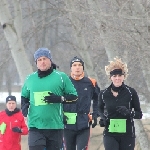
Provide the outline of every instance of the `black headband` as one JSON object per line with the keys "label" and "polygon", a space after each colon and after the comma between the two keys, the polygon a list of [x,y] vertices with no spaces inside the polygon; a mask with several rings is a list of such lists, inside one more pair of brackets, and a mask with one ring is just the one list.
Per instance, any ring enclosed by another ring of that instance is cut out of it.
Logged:
{"label": "black headband", "polygon": [[122,69],[114,69],[114,70],[110,72],[110,76],[117,75],[117,74],[121,75],[125,75],[124,74],[122,71]]}

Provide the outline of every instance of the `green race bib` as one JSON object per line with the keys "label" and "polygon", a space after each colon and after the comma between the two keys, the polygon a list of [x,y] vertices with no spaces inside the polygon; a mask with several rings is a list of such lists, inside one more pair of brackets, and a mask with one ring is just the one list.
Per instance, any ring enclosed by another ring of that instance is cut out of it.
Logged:
{"label": "green race bib", "polygon": [[34,94],[35,106],[43,105],[47,105],[48,104],[43,101],[45,96],[49,96],[48,92],[52,93],[49,91],[45,91],[43,92],[34,92]]}
{"label": "green race bib", "polygon": [[126,133],[126,119],[110,119],[109,132],[113,132],[122,133]]}
{"label": "green race bib", "polygon": [[6,129],[6,125],[3,121],[2,124],[1,123],[0,128],[1,134],[4,134]]}
{"label": "green race bib", "polygon": [[76,123],[76,119],[77,113],[74,113],[64,112],[64,115],[67,116],[67,124],[75,124]]}

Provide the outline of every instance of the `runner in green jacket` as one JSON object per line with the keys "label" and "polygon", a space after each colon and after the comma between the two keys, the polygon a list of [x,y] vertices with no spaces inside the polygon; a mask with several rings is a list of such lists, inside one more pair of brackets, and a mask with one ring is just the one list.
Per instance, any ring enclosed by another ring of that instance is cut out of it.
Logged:
{"label": "runner in green jacket", "polygon": [[73,85],[68,76],[64,73],[53,69],[51,56],[50,51],[46,48],[40,48],[35,52],[34,57],[37,65],[38,71],[35,72],[27,76],[27,77],[22,88],[21,95],[21,103],[23,115],[28,118],[29,136],[28,142],[29,150],[43,150],[46,146],[46,150],[54,150],[52,149],[59,150],[62,146],[62,133],[64,128],[63,119],[63,112],[62,107],[63,103],[75,103],[77,99],[77,93]]}

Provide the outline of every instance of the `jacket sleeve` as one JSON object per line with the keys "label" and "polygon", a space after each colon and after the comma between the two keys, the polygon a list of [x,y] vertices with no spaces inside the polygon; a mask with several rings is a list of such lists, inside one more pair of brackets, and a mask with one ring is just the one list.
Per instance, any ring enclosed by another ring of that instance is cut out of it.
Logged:
{"label": "jacket sleeve", "polygon": [[24,117],[27,117],[28,111],[28,109],[30,105],[30,98],[29,100],[30,96],[30,90],[28,90],[27,84],[27,80],[28,80],[30,75],[28,76],[27,76],[23,86],[22,85],[21,94],[21,107],[22,113]]}
{"label": "jacket sleeve", "polygon": [[98,110],[98,96],[100,92],[100,88],[98,86],[96,82],[94,89],[92,100],[93,98],[93,117],[98,117],[98,113],[99,115]]}
{"label": "jacket sleeve", "polygon": [[141,111],[139,98],[136,91],[133,89],[132,90],[132,95],[131,108],[132,106],[131,110],[132,108],[131,115],[134,119],[141,119],[142,117],[142,111]]}
{"label": "jacket sleeve", "polygon": [[24,117],[27,117],[28,111],[29,105],[30,107],[30,103],[29,99],[22,96],[21,97],[21,105],[22,113]]}
{"label": "jacket sleeve", "polygon": [[69,103],[73,104],[71,103],[76,103],[78,98],[78,96],[71,94],[67,94],[69,95],[64,95],[65,101],[64,99],[63,104],[71,104]]}
{"label": "jacket sleeve", "polygon": [[63,91],[64,94],[63,95],[65,99],[64,103],[70,103],[68,104],[76,103],[76,102],[78,99],[78,95],[76,90],[74,86],[68,76],[64,73],[63,72],[62,76],[64,88],[64,93]]}
{"label": "jacket sleeve", "polygon": [[105,104],[102,97],[103,96],[103,92],[102,90],[99,94],[98,99],[99,104],[98,105],[99,113],[101,118],[104,119],[105,118],[104,114],[104,110]]}
{"label": "jacket sleeve", "polygon": [[25,122],[23,115],[22,116],[21,127],[21,131],[22,131],[21,135],[27,135],[28,133],[28,128]]}

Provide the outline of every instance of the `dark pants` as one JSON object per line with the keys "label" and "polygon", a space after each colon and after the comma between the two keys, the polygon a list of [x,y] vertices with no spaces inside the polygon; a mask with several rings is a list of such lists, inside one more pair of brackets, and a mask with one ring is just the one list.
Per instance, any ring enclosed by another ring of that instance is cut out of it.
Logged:
{"label": "dark pants", "polygon": [[63,142],[63,130],[59,129],[46,129],[42,130],[44,129],[38,130],[38,129],[34,131],[29,131],[28,141],[29,149],[30,150],[45,150],[46,147],[46,150],[60,150],[62,148]]}
{"label": "dark pants", "polygon": [[88,146],[89,139],[90,135],[90,128],[86,129],[77,131],[66,129],[64,129],[64,139],[66,147],[66,150],[87,150]]}
{"label": "dark pants", "polygon": [[134,150],[135,144],[135,138],[131,137],[127,137],[126,135],[126,137],[120,136],[104,136],[103,139],[105,150],[113,150],[111,149],[116,150]]}

